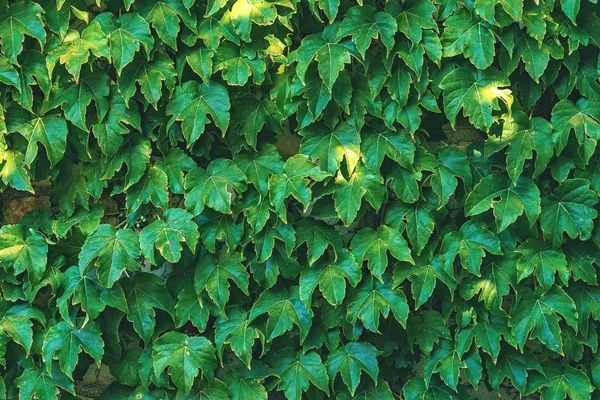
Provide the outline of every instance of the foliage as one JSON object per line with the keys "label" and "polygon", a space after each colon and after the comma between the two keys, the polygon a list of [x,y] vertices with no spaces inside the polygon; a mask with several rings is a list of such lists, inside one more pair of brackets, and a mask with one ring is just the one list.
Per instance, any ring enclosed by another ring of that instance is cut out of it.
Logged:
{"label": "foliage", "polygon": [[[15,219],[9,205],[29,196],[50,207],[26,213],[19,222],[0,226],[0,399],[73,399],[87,370],[104,364],[116,379],[101,395],[107,399],[265,399],[278,393],[287,398],[468,399],[480,387],[543,399],[597,399],[600,388],[597,323],[600,319],[599,265],[600,123],[600,5],[593,0],[0,0],[0,197],[6,218]],[[464,146],[464,130],[477,136]]]}

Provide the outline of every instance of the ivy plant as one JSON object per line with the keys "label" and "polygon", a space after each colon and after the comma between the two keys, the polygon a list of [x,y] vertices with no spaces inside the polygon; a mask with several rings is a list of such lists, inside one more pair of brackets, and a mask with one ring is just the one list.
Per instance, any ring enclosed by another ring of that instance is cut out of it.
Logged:
{"label": "ivy plant", "polygon": [[[0,0],[0,367],[0,399],[44,400],[77,398],[128,399],[470,399],[487,390],[504,398],[583,399],[600,398],[600,356],[598,352],[600,237],[600,155],[600,4],[593,0]],[[110,376],[92,396],[85,384],[99,371]]]}

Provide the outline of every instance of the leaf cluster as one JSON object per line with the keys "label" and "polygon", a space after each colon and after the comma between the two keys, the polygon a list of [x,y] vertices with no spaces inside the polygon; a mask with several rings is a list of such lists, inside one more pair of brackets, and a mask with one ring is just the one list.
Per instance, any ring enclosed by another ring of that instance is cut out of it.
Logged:
{"label": "leaf cluster", "polygon": [[[5,223],[0,226],[0,399],[75,399],[87,372],[107,367],[113,378],[99,399],[265,399],[279,395],[289,399],[469,399],[480,388],[548,400],[597,398],[600,386],[597,325],[600,321],[599,249],[600,141],[600,5],[594,0],[0,0],[0,199]],[[16,217],[10,206],[26,197],[43,205]]]}

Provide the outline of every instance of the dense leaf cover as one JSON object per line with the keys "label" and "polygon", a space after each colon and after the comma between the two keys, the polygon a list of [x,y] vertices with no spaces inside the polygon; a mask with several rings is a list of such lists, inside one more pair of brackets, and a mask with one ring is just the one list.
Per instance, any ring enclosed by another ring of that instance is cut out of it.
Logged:
{"label": "dense leaf cover", "polygon": [[[289,398],[441,399],[470,398],[482,386],[510,397],[534,395],[546,400],[598,398],[600,391],[600,355],[597,359],[600,304],[597,269],[600,264],[600,158],[596,149],[600,134],[600,7],[595,0],[70,0],[0,0],[0,188],[4,199],[48,188],[49,207],[24,214],[20,222],[0,227],[0,398],[70,399],[90,365],[107,366],[116,380],[101,395],[107,399],[264,399],[273,395]],[[459,143],[466,129],[481,139]]]}

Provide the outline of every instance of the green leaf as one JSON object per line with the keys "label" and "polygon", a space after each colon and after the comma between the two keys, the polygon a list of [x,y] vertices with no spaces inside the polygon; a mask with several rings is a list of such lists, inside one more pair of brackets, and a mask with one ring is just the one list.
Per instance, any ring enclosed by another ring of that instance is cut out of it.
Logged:
{"label": "green leaf", "polygon": [[69,73],[74,77],[76,84],[79,80],[82,66],[89,62],[90,53],[99,58],[103,57],[109,59],[110,55],[106,36],[98,23],[94,22],[86,27],[81,33],[75,30],[69,30],[65,38],[58,46],[48,53],[46,60],[46,65],[51,76],[57,62],[64,65]]}
{"label": "green leaf", "polygon": [[380,353],[375,347],[368,343],[356,342],[350,342],[340,347],[330,354],[326,362],[327,371],[333,386],[336,377],[339,373],[350,392],[353,397],[361,380],[362,371],[365,371],[376,383],[379,375],[379,369],[377,357]]}
{"label": "green leaf", "polygon": [[108,38],[108,42],[113,63],[119,75],[124,67],[133,62],[135,53],[139,51],[141,44],[148,55],[154,44],[154,37],[151,35],[150,28],[146,20],[136,13],[125,13],[117,18],[112,13],[102,13],[93,20],[99,24],[101,28]]}
{"label": "green leaf", "polygon": [[546,168],[554,153],[554,147],[552,141],[552,125],[546,120],[539,117],[529,118],[526,114],[519,110],[514,110],[511,115],[505,115],[502,127],[502,131],[500,136],[489,136],[485,144],[485,153],[487,157],[502,150],[508,146],[506,161],[507,173],[515,184],[518,178],[523,172],[525,161],[533,159],[533,152],[536,152],[534,177],[539,176]]}
{"label": "green leaf", "polygon": [[57,298],[57,303],[60,314],[64,319],[68,319],[70,306],[79,305],[93,321],[104,311],[107,306],[126,312],[128,310],[123,290],[121,286],[118,282],[109,289],[105,288],[99,281],[95,270],[79,266],[72,266],[63,273],[61,282],[62,295]]}
{"label": "green leaf", "polygon": [[324,298],[333,306],[338,306],[342,304],[346,294],[346,279],[353,288],[359,283],[362,277],[361,271],[352,253],[344,249],[334,262],[320,262],[303,270],[300,277],[300,284],[299,289],[300,297],[306,306],[311,307],[313,293],[318,286]]}
{"label": "green leaf", "polygon": [[510,293],[510,287],[516,288],[517,284],[517,262],[518,254],[516,256],[505,256],[499,259],[487,263],[481,270],[481,277],[471,276],[469,280],[461,281],[461,296],[469,300],[478,294],[478,300],[483,302],[485,307],[491,311],[498,311],[502,314],[504,298]]}
{"label": "green leaf", "polygon": [[385,194],[382,180],[379,176],[360,164],[359,163],[348,181],[345,179],[341,173],[338,173],[335,183],[333,197],[337,214],[347,227],[352,224],[356,218],[361,207],[363,197],[376,210],[380,208],[383,202]]}
{"label": "green leaf", "polygon": [[566,285],[570,276],[570,272],[567,266],[567,259],[562,251],[552,249],[540,243],[535,239],[528,239],[525,243],[521,244],[516,250],[521,256],[517,264],[518,276],[518,282],[531,275],[535,272],[537,280],[541,286],[545,291],[549,290],[555,284],[555,274],[557,274],[562,282]]}
{"label": "green leaf", "polygon": [[287,399],[294,399],[298,400],[302,398],[302,394],[307,391],[313,385],[329,395],[329,378],[325,367],[322,362],[320,357],[316,352],[312,351],[305,353],[301,351],[296,354],[292,348],[285,348],[274,354],[272,365],[275,372],[280,378],[277,388],[283,390]]}
{"label": "green leaf", "polygon": [[287,221],[287,212],[285,206],[285,201],[290,195],[303,204],[306,210],[311,200],[312,194],[309,185],[309,178],[318,181],[325,179],[329,174],[319,168],[319,166],[311,162],[306,155],[298,154],[287,159],[283,167],[283,174],[272,175],[269,181],[269,195],[270,201],[280,218],[285,222]]}
{"label": "green leaf", "polygon": [[195,379],[198,375],[200,371],[211,380],[216,366],[216,359],[214,345],[207,339],[200,336],[189,336],[185,334],[172,331],[164,334],[155,341],[153,346],[152,355],[154,371],[157,376],[163,371],[168,368],[168,372],[176,387],[187,394],[191,391]]}
{"label": "green leaf", "polygon": [[390,281],[385,282],[381,282],[368,277],[355,289],[349,294],[347,310],[347,318],[349,322],[353,324],[360,318],[365,328],[375,333],[379,333],[379,320],[381,315],[387,319],[391,310],[396,320],[405,328],[409,310],[407,300],[402,291],[393,289]]}
{"label": "green leaf", "polygon": [[231,160],[219,158],[213,161],[207,166],[206,170],[200,167],[194,167],[187,175],[185,179],[185,186],[186,192],[185,199],[187,208],[192,214],[197,215],[203,211],[206,206],[221,213],[231,214],[231,205],[233,198],[232,191],[242,194],[246,187],[246,178],[241,170]]}
{"label": "green leaf", "polygon": [[43,235],[33,230],[27,230],[23,225],[5,225],[0,228],[0,266],[5,270],[13,269],[11,274],[17,275],[27,271],[31,281],[38,281],[41,277],[46,268],[48,249],[48,244]]}
{"label": "green leaf", "polygon": [[168,104],[165,112],[172,117],[167,125],[167,130],[177,121],[182,121],[182,130],[189,147],[193,145],[200,137],[204,131],[206,125],[209,121],[207,115],[211,116],[215,124],[221,131],[224,135],[229,125],[229,110],[230,106],[229,97],[227,89],[218,83],[212,81],[207,84],[194,81],[187,81],[176,88],[173,101]]}
{"label": "green leaf", "polygon": [[582,370],[574,368],[569,365],[566,365],[561,368],[554,366],[546,366],[544,369],[544,375],[537,373],[530,378],[527,389],[527,394],[535,392],[539,392],[542,400],[549,399],[564,399],[568,396],[572,399],[592,399],[591,394],[594,390],[589,378]]}
{"label": "green leaf", "polygon": [[[360,136],[355,128],[347,123],[341,123],[332,131],[321,125],[313,125],[304,129],[300,133],[303,137],[300,146],[300,152],[306,155],[311,159],[318,162],[321,169],[332,174],[336,173],[340,168],[342,161],[345,160],[348,174],[352,174],[360,159]],[[324,131],[329,133],[324,134]]]}
{"label": "green leaf", "polygon": [[335,230],[335,228],[320,221],[312,221],[308,219],[304,219],[298,223],[296,230],[296,248],[300,247],[303,243],[306,243],[309,264],[312,265],[324,255],[330,244],[337,257],[343,247],[341,234]]}
{"label": "green leaf", "polygon": [[223,378],[228,387],[232,400],[267,400],[268,396],[267,390],[265,388],[261,383],[266,376],[270,375],[266,366],[257,361],[254,362],[252,370],[244,369],[236,370],[229,373]]}
{"label": "green leaf", "polygon": [[367,132],[363,134],[364,138],[361,143],[362,157],[363,161],[368,168],[373,171],[379,172],[385,156],[395,161],[401,166],[405,168],[411,168],[414,162],[415,146],[408,134],[404,133],[390,131],[384,128],[373,133]]}
{"label": "green leaf", "polygon": [[215,340],[217,352],[222,363],[223,357],[223,351],[226,344],[230,346],[232,350],[241,361],[250,369],[252,358],[252,350],[256,339],[261,339],[261,342],[264,342],[264,336],[261,331],[252,326],[247,317],[247,313],[238,309],[228,310],[228,318],[221,318],[216,321]]}
{"label": "green leaf", "polygon": [[232,24],[242,40],[249,42],[252,25],[268,26],[274,23],[277,16],[277,10],[274,4],[264,0],[236,0],[232,7],[230,16]]}
{"label": "green leaf", "polygon": [[407,243],[400,233],[401,232],[382,224],[377,231],[370,228],[363,228],[353,237],[351,245],[353,253],[360,264],[366,260],[368,263],[368,267],[374,277],[383,282],[383,275],[388,265],[388,250],[397,261],[405,261],[414,264],[414,261]]}
{"label": "green leaf", "polygon": [[[313,34],[308,36],[303,39],[298,50],[296,72],[302,84],[306,83],[305,78],[307,70],[313,61],[317,61],[319,73],[330,93],[334,84],[338,77],[340,72],[344,69],[344,65],[350,63],[352,53],[354,49],[352,44],[348,42],[338,40],[334,27],[330,26],[325,29],[322,33]],[[237,0],[240,2],[246,0]]]}
{"label": "green leaf", "polygon": [[168,194],[167,190],[168,178],[166,174],[160,169],[156,167],[150,167],[140,181],[139,181],[127,190],[127,208],[131,214],[136,211],[144,204],[152,203],[156,207],[163,209],[168,208]]}
{"label": "green leaf", "polygon": [[485,252],[498,255],[502,254],[500,244],[500,240],[490,231],[486,227],[484,223],[470,220],[461,226],[459,231],[449,233],[444,237],[441,248],[442,262],[447,265],[451,266],[458,255],[460,256],[462,267],[474,275],[480,276],[480,269]]}
{"label": "green leaf", "polygon": [[576,19],[580,9],[581,4],[581,0],[561,0],[560,2],[562,11],[564,12],[574,25],[577,25]]}
{"label": "green leaf", "polygon": [[170,94],[174,90],[176,81],[175,77],[176,75],[172,60],[166,54],[158,52],[151,62],[139,57],[134,62],[127,65],[122,71],[117,80],[119,91],[123,97],[126,105],[129,105],[131,97],[137,92],[136,82],[140,86],[141,92],[146,100],[156,109],[158,108],[158,102],[163,95],[163,81]]}
{"label": "green leaf", "polygon": [[388,55],[394,46],[395,42],[394,35],[398,29],[396,21],[391,15],[383,11],[378,12],[374,7],[361,5],[350,8],[346,13],[339,30],[338,37],[343,37],[350,34],[352,35],[352,40],[361,56],[364,58],[366,50],[369,48],[373,39],[380,39],[386,48]]}
{"label": "green leaf", "polygon": [[520,349],[523,350],[525,343],[527,339],[537,339],[549,349],[561,354],[563,350],[563,343],[560,335],[559,316],[563,318],[568,325],[576,329],[578,316],[574,302],[559,286],[554,286],[542,296],[537,295],[531,291],[527,291],[524,296],[519,302],[509,322]]}
{"label": "green leaf", "polygon": [[211,253],[215,253],[217,241],[224,241],[229,251],[233,250],[240,242],[244,230],[244,226],[238,223],[229,215],[219,213],[206,208],[204,212],[195,219],[198,224],[202,242]]}
{"label": "green leaf", "polygon": [[230,288],[229,280],[232,280],[244,294],[248,295],[249,275],[245,266],[241,264],[242,259],[240,254],[232,253],[218,259],[210,254],[207,254],[201,257],[196,268],[194,279],[194,287],[197,293],[199,293],[205,290],[221,311],[223,310],[230,297],[229,286]]}
{"label": "green leaf", "polygon": [[62,158],[66,149],[67,141],[67,123],[59,114],[51,114],[42,116],[30,114],[24,110],[18,110],[11,108],[7,123],[8,133],[19,132],[28,142],[27,149],[25,155],[25,161],[29,167],[36,158],[38,151],[38,143],[44,146],[47,155],[52,167],[56,165]]}
{"label": "green leaf", "polygon": [[488,22],[497,25],[498,24],[495,18],[495,9],[497,5],[501,5],[505,12],[515,21],[519,22],[523,20],[523,2],[516,0],[494,0],[490,1],[480,0],[476,0],[474,4],[475,12]]}
{"label": "green leaf", "polygon": [[[465,190],[469,190],[471,187],[472,177],[471,168],[464,153],[453,147],[444,147],[438,153],[438,163],[431,180],[432,189],[439,199],[437,208],[440,209],[447,204],[450,198],[455,192],[458,186],[457,176],[462,179]],[[415,201],[406,201],[410,203]],[[400,198],[404,201],[407,200]]]}
{"label": "green leaf", "polygon": [[433,18],[436,7],[428,0],[423,1],[411,0],[402,4],[398,2],[393,2],[387,3],[385,9],[396,19],[399,31],[409,38],[413,45],[417,45],[421,42],[423,35],[423,30],[428,30],[430,29],[437,30],[437,25]]}
{"label": "green leaf", "polygon": [[568,100],[562,100],[553,107],[551,121],[553,128],[553,137],[556,149],[557,155],[561,154],[567,145],[571,132],[575,130],[575,137],[582,146],[588,137],[597,141],[600,136],[600,114],[597,103],[581,97],[575,104]]}
{"label": "green leaf", "polygon": [[272,290],[262,292],[260,296],[254,303],[249,314],[249,320],[252,322],[258,317],[264,314],[269,314],[266,325],[266,333],[267,341],[269,342],[288,331],[292,330],[294,324],[300,329],[300,338],[301,342],[305,339],[311,326],[312,312],[305,307],[298,294],[298,287],[293,287],[289,290],[280,290],[276,291]]}
{"label": "green leaf", "polygon": [[463,115],[478,129],[488,132],[493,122],[492,112],[500,109],[499,99],[510,109],[513,101],[512,90],[505,88],[511,84],[505,74],[492,67],[484,70],[479,70],[468,67],[459,67],[446,75],[439,86],[443,90],[444,110],[453,128],[460,110],[463,109]]}
{"label": "green leaf", "polygon": [[17,90],[20,90],[20,93],[13,92],[13,98],[24,108],[31,112],[33,111],[34,93],[36,86],[43,92],[44,96],[48,96],[52,84],[50,78],[49,72],[46,65],[46,60],[43,54],[36,50],[25,50],[25,52],[22,56],[21,67],[18,69],[19,73],[19,77]]}
{"label": "green leaf", "polygon": [[[464,55],[479,70],[485,70],[493,74],[495,69],[489,69],[494,59],[496,38],[495,33],[488,24],[478,18],[470,10],[465,8],[449,17],[444,22],[445,29],[441,37],[443,48],[444,57],[453,57],[459,55]],[[502,83],[501,86],[508,86],[508,83]],[[458,76],[456,78],[448,81],[449,82],[455,81]],[[496,81],[499,78],[491,78]],[[465,79],[464,76],[459,79]]]}
{"label": "green leaf", "polygon": [[437,379],[432,382],[426,383],[424,379],[420,378],[413,378],[406,383],[403,388],[403,393],[406,400],[431,399],[440,399],[447,400],[454,399],[456,395],[455,391],[454,391],[438,379]]}
{"label": "green leaf", "polygon": [[129,229],[119,229],[107,224],[101,224],[93,234],[87,237],[79,255],[79,264],[82,268],[86,268],[91,264],[96,267],[99,281],[107,288],[111,288],[119,279],[124,271],[137,271],[140,267],[139,256],[140,258],[139,234]]}
{"label": "green leaf", "polygon": [[416,203],[413,205],[397,202],[391,203],[386,213],[385,220],[386,224],[391,225],[397,224],[400,230],[405,223],[408,239],[418,256],[425,248],[431,237],[435,228],[435,219],[434,217],[435,209],[432,203],[433,197],[429,196],[427,203]]}
{"label": "green leaf", "polygon": [[415,304],[415,309],[417,309],[428,301],[432,295],[436,286],[438,280],[442,282],[447,286],[451,293],[453,293],[457,285],[453,270],[448,264],[444,265],[438,256],[432,257],[423,255],[416,258],[415,263],[411,265],[407,263],[399,263],[394,270],[393,275],[393,279],[394,287],[398,287],[403,282],[408,279],[411,283],[411,290]]}
{"label": "green leaf", "polygon": [[171,148],[167,154],[166,157],[156,163],[155,166],[163,171],[167,175],[169,187],[172,192],[179,194],[184,194],[184,172],[189,172],[196,164],[191,157],[188,156],[183,150],[176,148]]}
{"label": "green leaf", "polygon": [[175,306],[170,294],[165,290],[159,277],[153,274],[141,272],[135,274],[134,278],[121,281],[126,294],[127,303],[129,310],[127,318],[133,325],[134,329],[146,344],[150,342],[151,337],[153,336],[156,324],[155,309],[163,310],[173,317]]}
{"label": "green leaf", "polygon": [[593,220],[598,216],[598,212],[592,207],[598,203],[598,197],[596,193],[589,188],[589,182],[582,179],[570,179],[565,181],[548,196],[545,196],[542,200],[542,211],[540,217],[540,222],[544,237],[554,248],[559,247],[563,241],[563,233],[566,232],[569,238],[574,239],[578,237],[582,240],[588,240],[591,236],[591,232],[593,228]]}
{"label": "green leaf", "polygon": [[498,232],[503,231],[515,222],[519,216],[525,213],[531,226],[535,224],[541,212],[540,200],[540,193],[538,188],[533,181],[525,177],[521,177],[516,180],[515,184],[509,179],[499,174],[491,174],[481,179],[467,198],[465,204],[465,214],[468,216],[478,215],[490,209],[493,209]]}
{"label": "green leaf", "polygon": [[172,49],[177,50],[177,39],[180,29],[180,19],[189,30],[196,31],[196,25],[197,21],[195,15],[189,12],[185,7],[180,0],[162,0],[158,1],[150,0],[137,0],[136,7],[140,14],[147,22],[152,24],[160,39]]}
{"label": "green leaf", "polygon": [[201,295],[197,294],[193,286],[192,282],[188,282],[177,294],[177,301],[175,306],[176,326],[179,328],[183,326],[189,321],[202,333],[206,328],[209,316],[209,311],[204,299]]}
{"label": "green leaf", "polygon": [[29,357],[33,342],[33,324],[32,320],[37,320],[40,324],[45,325],[45,315],[39,310],[26,304],[15,304],[10,306],[5,302],[0,307],[0,334],[11,339],[20,345],[25,349],[25,356]]}
{"label": "green leaf", "polygon": [[64,113],[64,117],[75,126],[87,132],[88,130],[88,120],[87,115],[88,108],[93,101],[96,109],[96,118],[92,123],[96,123],[101,121],[107,113],[109,106],[107,98],[110,93],[109,80],[107,75],[99,71],[93,72],[89,72],[84,71],[78,83],[71,80],[63,80],[54,84],[48,100],[44,105],[43,109],[43,113],[60,106]]}
{"label": "green leaf", "polygon": [[154,249],[158,249],[161,255],[168,261],[174,263],[180,260],[182,248],[181,242],[185,242],[190,250],[194,253],[199,239],[198,227],[193,221],[193,216],[185,210],[174,208],[166,211],[164,215],[164,220],[157,220],[146,226],[140,233],[140,246],[142,254],[153,264],[155,264]]}
{"label": "green leaf", "polygon": [[507,325],[507,319],[504,317],[496,317],[492,316],[489,321],[481,320],[474,324],[463,329],[456,333],[455,338],[457,350],[461,358],[471,347],[473,342],[484,351],[491,356],[493,363],[497,363],[501,348],[502,337],[505,342],[515,348],[517,347],[516,341]]}
{"label": "green leaf", "polygon": [[242,86],[246,84],[251,75],[253,78],[253,82],[260,85],[264,80],[265,76],[266,66],[264,59],[258,58],[254,52],[248,51],[243,47],[239,47],[232,43],[225,42],[215,51],[213,59],[213,72],[221,71],[222,78],[230,85],[235,86]]}
{"label": "green leaf", "polygon": [[283,160],[275,147],[271,145],[266,145],[258,154],[246,153],[241,153],[235,156],[234,161],[246,177],[254,186],[259,192],[261,196],[266,196],[268,192],[268,185],[270,176],[274,174],[281,174],[283,171]]}
{"label": "green leaf", "polygon": [[441,378],[445,384],[456,391],[459,380],[460,370],[467,368],[467,366],[455,349],[453,343],[447,340],[442,340],[435,348],[429,359],[425,360],[424,366],[426,383],[428,383],[434,373],[439,373]]}
{"label": "green leaf", "polygon": [[417,344],[423,353],[429,356],[435,344],[439,343],[440,339],[450,339],[450,333],[444,318],[439,312],[432,310],[424,310],[417,314],[411,314],[408,319],[407,328],[408,340],[412,348],[413,344]]}
{"label": "green leaf", "polygon": [[35,399],[44,400],[58,400],[61,389],[75,395],[75,390],[72,380],[58,369],[58,364],[49,372],[43,369],[33,368],[25,368],[22,373],[14,382],[19,389],[19,398],[27,400]]}
{"label": "green leaf", "polygon": [[600,320],[600,290],[592,286],[585,286],[578,284],[572,284],[568,289],[568,293],[574,300],[579,316],[578,325],[579,329],[583,334],[587,334],[589,327],[589,323],[590,317],[596,321]]}
{"label": "green leaf", "polygon": [[25,167],[25,158],[23,154],[17,151],[7,151],[3,153],[0,151],[0,159],[2,167],[0,173],[0,177],[5,184],[11,186],[17,190],[24,191],[34,192],[29,174]]}
{"label": "green leaf", "polygon": [[92,131],[97,140],[101,150],[108,157],[113,157],[124,143],[124,136],[131,132],[129,126],[134,127],[136,131],[141,131],[141,117],[136,107],[128,108],[123,99],[116,91],[113,91],[110,100],[110,106],[105,118],[101,123],[92,126]]}
{"label": "green leaf", "polygon": [[537,84],[548,66],[552,49],[545,43],[539,44],[538,41],[528,35],[523,34],[516,44],[515,54],[514,54],[512,59],[517,64],[521,58],[524,63],[526,71]]}
{"label": "green leaf", "polygon": [[211,77],[213,73],[213,62],[214,52],[208,48],[202,47],[197,47],[191,51],[185,56],[185,60],[192,69],[205,83],[209,82]]}
{"label": "green leaf", "polygon": [[92,357],[96,362],[99,368],[104,352],[104,343],[101,337],[101,333],[99,329],[93,321],[89,321],[84,328],[72,326],[66,321],[62,321],[49,328],[44,338],[42,350],[43,359],[50,370],[53,359],[58,360],[61,369],[66,375],[70,377],[75,369],[78,361],[78,354],[83,351]]}
{"label": "green leaf", "polygon": [[46,34],[41,16],[44,11],[40,5],[34,2],[28,1],[18,1],[11,4],[3,3],[0,7],[0,42],[2,46],[2,52],[12,63],[17,64],[17,56],[23,51],[23,42],[26,35],[37,39],[40,47],[44,47],[46,39]]}
{"label": "green leaf", "polygon": [[264,262],[271,258],[275,244],[275,240],[277,239],[283,243],[287,257],[290,257],[295,245],[295,233],[292,227],[278,219],[276,222],[269,224],[266,228],[254,236],[253,240],[258,262]]}
{"label": "green leaf", "polygon": [[521,394],[525,393],[529,376],[528,371],[535,370],[542,374],[544,371],[538,360],[531,354],[523,354],[510,348],[506,348],[501,352],[497,362],[494,364],[491,358],[486,361],[486,369],[489,371],[488,380],[493,389],[498,390],[503,381],[507,378],[511,381],[512,385],[516,387]]}
{"label": "green leaf", "polygon": [[388,383],[385,381],[380,379],[377,383],[372,383],[370,382],[368,386],[363,385],[353,396],[348,392],[341,392],[338,398],[346,400],[354,399],[377,400],[394,400],[394,395],[391,390]]}
{"label": "green leaf", "polygon": [[[232,126],[236,128],[239,135],[244,135],[248,144],[255,150],[257,146],[257,136],[264,128],[272,132],[283,133],[282,123],[284,117],[273,102],[265,98],[260,99],[255,96],[247,96],[239,103],[235,104],[232,108]],[[265,145],[262,151],[270,152],[269,145]]]}
{"label": "green leaf", "polygon": [[[152,151],[150,142],[139,135],[129,135],[117,153],[111,157],[105,167],[102,179],[109,179],[113,178],[116,172],[121,170],[124,164],[127,166],[127,171],[122,189],[125,191],[138,182],[143,176],[150,160]],[[153,175],[159,175],[156,171]]]}

